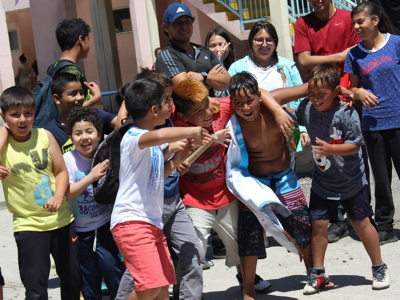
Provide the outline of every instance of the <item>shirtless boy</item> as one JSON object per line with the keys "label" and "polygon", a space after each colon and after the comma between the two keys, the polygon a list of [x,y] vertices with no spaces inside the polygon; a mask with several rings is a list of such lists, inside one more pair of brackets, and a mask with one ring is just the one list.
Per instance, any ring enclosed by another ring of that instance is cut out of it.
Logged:
{"label": "shirtless boy", "polygon": [[[240,126],[248,156],[248,172],[258,181],[272,189],[280,200],[292,213],[289,217],[283,218],[280,214],[276,214],[283,227],[294,239],[304,255],[304,260],[307,270],[312,264],[312,258],[310,244],[311,226],[308,206],[295,172],[290,167],[290,158],[288,144],[284,136],[276,124],[273,114],[267,109],[260,105],[261,92],[258,88],[257,80],[253,75],[247,72],[241,72],[231,78],[229,89],[233,106],[237,120],[236,125]],[[263,229],[255,215],[242,203],[239,215],[239,251],[244,281],[245,299],[256,299],[254,289],[251,290],[257,263],[257,259],[266,257],[263,239]],[[286,139],[292,139],[287,134]],[[307,142],[303,140],[303,145]],[[234,134],[237,135],[237,129]]]}

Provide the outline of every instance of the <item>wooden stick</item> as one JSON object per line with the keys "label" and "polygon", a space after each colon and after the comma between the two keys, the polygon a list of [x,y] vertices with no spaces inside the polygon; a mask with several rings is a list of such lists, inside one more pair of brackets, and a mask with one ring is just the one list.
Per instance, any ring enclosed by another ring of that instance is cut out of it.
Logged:
{"label": "wooden stick", "polygon": [[189,163],[190,166],[202,153],[204,153],[206,149],[207,150],[210,145],[215,142],[218,138],[214,133],[212,136],[212,141],[207,144],[205,144],[201,146],[190,156],[185,160]]}

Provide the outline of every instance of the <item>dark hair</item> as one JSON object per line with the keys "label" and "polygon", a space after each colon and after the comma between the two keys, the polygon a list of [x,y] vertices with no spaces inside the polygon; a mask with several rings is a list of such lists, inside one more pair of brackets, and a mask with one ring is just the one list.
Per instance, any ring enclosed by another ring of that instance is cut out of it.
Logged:
{"label": "dark hair", "polygon": [[226,31],[221,28],[217,28],[208,32],[205,41],[205,46],[209,48],[209,43],[211,38],[215,35],[221,36],[225,39],[227,43],[230,43],[229,48],[229,52],[228,56],[224,59],[223,63],[226,70],[228,70],[231,64],[235,61],[234,58],[234,49],[232,40],[230,36]]}
{"label": "dark hair", "polygon": [[333,90],[338,86],[340,85],[340,72],[339,68],[335,65],[328,63],[323,63],[313,68],[309,74],[308,79],[309,83],[311,80],[316,86],[319,82],[323,85],[325,82],[329,87],[332,91]]}
{"label": "dark hair", "polygon": [[34,109],[35,108],[33,95],[31,91],[28,89],[22,86],[12,86],[12,87],[5,89],[1,95],[0,102],[1,100],[0,108],[4,114],[5,114],[10,107],[17,106],[17,107],[22,106],[29,106],[33,108]]}
{"label": "dark hair", "polygon": [[118,106],[121,107],[122,103],[125,99],[125,91],[126,87],[130,84],[128,83],[126,84],[119,89],[116,95],[115,100]]}
{"label": "dark hair", "polygon": [[376,16],[379,18],[378,27],[379,32],[384,33],[393,33],[393,31],[388,19],[386,15],[383,11],[381,7],[373,2],[368,1],[362,3],[358,5],[352,10],[351,15],[352,19],[356,14],[362,13],[366,13],[372,18]]}
{"label": "dark hair", "polygon": [[151,70],[147,68],[141,68],[141,72],[137,74],[135,78],[136,80],[141,79],[150,79],[155,81],[161,84],[164,88],[165,89],[173,86],[173,81],[163,73],[161,71],[155,70]]}
{"label": "dark hair", "polygon": [[244,71],[238,73],[231,77],[229,85],[229,89],[230,95],[234,96],[236,92],[240,92],[243,91],[246,96],[250,96],[248,94],[249,91],[252,94],[259,95],[259,91],[258,84],[256,77],[252,74],[248,72]]}
{"label": "dark hair", "polygon": [[68,50],[72,49],[81,35],[83,40],[88,36],[91,31],[90,27],[86,23],[86,22],[79,18],[74,19],[65,19],[60,22],[57,27],[56,31],[56,35],[57,41],[62,51]]}
{"label": "dark hair", "polygon": [[151,107],[155,105],[160,108],[164,95],[164,87],[159,83],[153,80],[149,79],[140,79],[132,82],[126,87],[125,92],[125,102],[126,108],[129,114],[134,120],[144,118],[147,114]]}
{"label": "dark hair", "polygon": [[24,63],[25,61],[26,63],[26,59],[27,60],[25,55],[23,54],[22,53],[19,57],[19,60]]}
{"label": "dark hair", "polygon": [[61,98],[64,91],[66,86],[71,82],[80,82],[80,81],[77,76],[71,73],[59,73],[54,76],[51,82],[51,91],[52,95],[57,94]]}
{"label": "dark hair", "polygon": [[155,47],[154,54],[156,58],[158,54],[161,50],[161,49],[162,48],[158,47],[156,49]]}
{"label": "dark hair", "polygon": [[254,60],[253,40],[257,33],[258,33],[262,30],[266,30],[266,31],[275,41],[275,49],[272,55],[277,61],[278,59],[277,49],[279,40],[278,35],[274,26],[270,23],[266,21],[262,20],[257,22],[252,26],[248,38],[248,44],[251,58]]}
{"label": "dark hair", "polygon": [[72,135],[73,128],[76,123],[83,121],[92,123],[100,135],[102,130],[102,127],[100,118],[98,114],[94,109],[86,107],[74,107],[70,112],[68,115],[66,124],[67,128],[68,135]]}

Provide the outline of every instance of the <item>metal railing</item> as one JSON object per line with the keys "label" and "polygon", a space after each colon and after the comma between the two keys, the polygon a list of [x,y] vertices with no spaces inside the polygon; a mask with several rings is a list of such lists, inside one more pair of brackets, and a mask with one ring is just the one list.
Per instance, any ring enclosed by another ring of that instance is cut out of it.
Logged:
{"label": "metal railing", "polygon": [[268,16],[268,1],[266,0],[218,0],[217,3],[223,5],[227,10],[235,15],[239,18],[241,26],[241,30],[245,30],[245,24],[249,23],[253,23],[262,20],[269,20],[271,16]]}
{"label": "metal railing", "polygon": [[[300,17],[304,16],[312,12],[313,11],[309,4],[310,3],[306,0],[290,0],[288,5],[288,9],[289,19],[290,20],[294,22]],[[365,0],[332,0],[332,3],[334,7],[347,10],[351,10],[360,3],[367,1]]]}

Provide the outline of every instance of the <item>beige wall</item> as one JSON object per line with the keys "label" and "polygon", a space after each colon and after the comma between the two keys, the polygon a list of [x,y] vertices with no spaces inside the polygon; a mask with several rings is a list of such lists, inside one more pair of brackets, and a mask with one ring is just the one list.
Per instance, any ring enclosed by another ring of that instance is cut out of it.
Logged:
{"label": "beige wall", "polygon": [[[56,22],[50,22],[53,27],[46,32],[47,36],[39,38],[40,44],[35,47],[38,52],[42,48],[46,55],[41,55],[42,61],[38,61],[41,73],[40,75],[43,79],[46,68],[60,56],[61,52],[58,47],[53,45],[54,49],[49,50],[45,48],[48,41],[51,40],[54,45],[55,38],[55,23],[61,21],[63,15],[69,18],[77,17],[82,19],[91,26],[92,25],[88,0],[57,0],[64,3],[65,7],[65,13],[59,14],[60,20]],[[29,62],[32,63],[36,57],[31,18],[31,9],[24,9],[6,13],[8,29],[17,29],[19,38],[20,50],[12,52],[13,64],[14,70],[16,74],[19,63],[18,57],[24,52]],[[180,1],[172,0],[155,0],[156,11],[159,33],[160,43],[161,47],[165,47],[168,41],[166,37],[163,36],[160,28],[163,21],[163,14],[168,5],[175,2],[182,2],[188,5],[196,19],[192,40],[193,43],[203,44],[208,31],[219,26],[213,21],[185,0]],[[136,56],[134,44],[134,36],[133,32],[124,32],[116,35],[121,74],[123,84],[127,83],[133,80],[137,73],[138,64],[136,60]],[[97,65],[96,54],[94,48],[93,34],[91,37],[91,49],[86,59],[80,63],[88,80],[99,83],[99,77]],[[237,59],[243,57],[247,52],[246,42],[233,38],[235,50],[235,56]],[[113,8],[120,8],[129,7],[129,0],[112,0],[112,4]],[[40,32],[35,32],[35,35],[40,34]],[[52,0],[40,0],[45,2]]]}
{"label": "beige wall", "polygon": [[16,75],[18,68],[20,64],[19,57],[23,52],[27,58],[28,63],[32,64],[36,58],[36,51],[35,51],[33,35],[31,18],[30,9],[21,9],[23,10],[12,11],[6,13],[6,19],[8,30],[16,29],[17,31],[19,46],[19,50],[11,51],[14,74]]}

